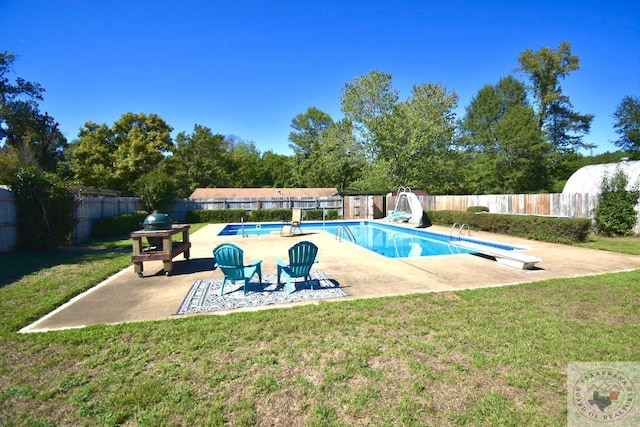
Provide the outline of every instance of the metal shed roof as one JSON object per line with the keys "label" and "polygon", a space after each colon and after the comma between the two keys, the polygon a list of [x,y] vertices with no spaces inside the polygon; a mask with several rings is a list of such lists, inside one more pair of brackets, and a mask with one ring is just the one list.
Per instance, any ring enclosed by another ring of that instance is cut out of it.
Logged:
{"label": "metal shed roof", "polygon": [[338,193],[336,188],[198,188],[188,197],[191,199],[223,199],[246,198],[279,198],[330,197]]}

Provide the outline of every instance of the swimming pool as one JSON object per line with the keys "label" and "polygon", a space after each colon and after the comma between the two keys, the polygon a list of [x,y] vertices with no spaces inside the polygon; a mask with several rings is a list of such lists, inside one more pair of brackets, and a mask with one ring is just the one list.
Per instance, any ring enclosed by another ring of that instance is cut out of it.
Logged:
{"label": "swimming pool", "polygon": [[[391,224],[369,221],[332,221],[330,222],[303,222],[301,226],[302,231],[325,231],[335,235],[341,227],[347,227],[355,238],[355,243],[367,249],[389,258],[402,258],[472,253],[472,251],[449,244],[449,236],[420,229],[400,227]],[[242,235],[251,236],[279,233],[282,225],[278,223],[254,223],[250,224],[229,224],[217,235],[222,236],[238,236]],[[463,237],[462,240],[507,250],[518,249],[511,246],[485,242]],[[342,240],[349,240],[345,233],[341,231]]]}

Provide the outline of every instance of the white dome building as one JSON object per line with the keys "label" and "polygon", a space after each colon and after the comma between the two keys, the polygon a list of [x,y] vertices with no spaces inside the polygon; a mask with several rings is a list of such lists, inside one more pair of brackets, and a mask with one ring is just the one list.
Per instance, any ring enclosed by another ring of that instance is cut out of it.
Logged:
{"label": "white dome building", "polygon": [[614,176],[618,168],[625,172],[628,179],[628,185],[627,189],[629,190],[636,184],[640,182],[640,161],[621,161],[623,162],[592,165],[585,166],[576,171],[568,180],[563,189],[563,194],[587,193],[593,196],[600,195],[600,185],[605,172],[610,179]]}
{"label": "white dome building", "polygon": [[[610,163],[585,166],[576,171],[568,180],[564,186],[562,194],[567,195],[572,194],[576,195],[583,194],[589,194],[582,202],[589,205],[589,210],[593,209],[597,205],[599,196],[601,192],[600,184],[605,173],[610,179],[614,176],[618,169],[622,170],[626,175],[628,179],[627,190],[631,190],[636,184],[640,184],[640,161],[628,161],[624,160],[617,163]],[[638,219],[634,228],[636,234],[640,234],[640,204],[635,208],[638,213]]]}

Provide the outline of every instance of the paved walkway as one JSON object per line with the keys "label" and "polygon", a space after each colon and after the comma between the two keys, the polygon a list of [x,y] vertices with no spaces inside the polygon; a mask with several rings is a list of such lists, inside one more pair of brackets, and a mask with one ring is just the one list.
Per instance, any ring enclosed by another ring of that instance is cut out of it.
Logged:
{"label": "paved walkway", "polygon": [[[229,241],[237,244],[244,249],[246,263],[256,259],[263,259],[263,274],[276,273],[275,258],[287,259],[287,249],[299,240],[310,240],[319,246],[318,267],[338,282],[350,296],[327,301],[385,296],[509,285],[555,278],[565,278],[640,269],[640,256],[627,255],[527,240],[481,232],[471,232],[472,238],[509,244],[527,248],[525,253],[543,258],[535,270],[520,270],[505,266],[489,259],[473,255],[453,255],[398,259],[389,259],[346,241],[339,242],[331,234],[320,232],[291,237],[272,235],[246,237],[217,235],[224,225],[209,224],[191,235],[191,261],[184,261],[182,254],[175,258],[173,275],[167,277],[163,274],[161,261],[144,263],[144,278],[139,278],[130,266],[22,330],[29,332],[81,327],[92,325],[174,318],[180,304],[195,280],[215,277],[222,278],[220,270],[212,271],[212,250],[217,244]],[[448,229],[434,226],[429,231],[448,233]],[[284,305],[317,304],[316,300]],[[270,305],[261,309],[279,307]]]}

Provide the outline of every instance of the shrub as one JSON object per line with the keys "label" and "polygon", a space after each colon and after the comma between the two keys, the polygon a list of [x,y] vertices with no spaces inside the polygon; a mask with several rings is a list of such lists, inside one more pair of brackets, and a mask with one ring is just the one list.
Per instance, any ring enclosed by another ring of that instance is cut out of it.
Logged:
{"label": "shrub", "polygon": [[250,220],[252,222],[277,222],[288,221],[291,219],[292,211],[291,209],[260,209],[251,211]]}
{"label": "shrub", "polygon": [[77,223],[74,214],[76,203],[73,195],[64,184],[51,175],[46,174],[33,167],[19,170],[13,188],[17,212],[17,247],[24,250],[33,251],[48,251],[56,249],[60,244],[68,242],[70,234]]}
{"label": "shrub", "polygon": [[241,209],[227,209],[223,210],[196,210],[188,211],[186,215],[186,223],[228,223],[241,222],[242,217],[246,221],[250,220],[249,216],[245,210]]}
{"label": "shrub", "polygon": [[[304,210],[304,220],[313,221],[318,221],[323,220],[323,209],[314,209],[312,210]],[[325,220],[333,220],[338,219],[338,211],[334,209],[329,209],[325,211]]]}
{"label": "shrub", "polygon": [[597,232],[607,236],[621,236],[633,234],[633,228],[637,221],[637,214],[635,208],[640,197],[637,182],[632,188],[630,192],[626,190],[628,183],[628,177],[619,167],[610,179],[607,174],[604,174],[600,186],[601,192],[598,205],[595,209],[595,224]]}
{"label": "shrub", "polygon": [[94,224],[92,230],[92,237],[97,238],[106,238],[124,236],[132,232],[142,228],[142,223],[148,214],[146,211],[139,211],[131,213],[108,217],[99,218]]}
{"label": "shrub", "polygon": [[[245,222],[275,222],[290,221],[292,213],[291,209],[260,209],[254,210],[249,213],[244,210],[230,210],[195,210],[187,212],[186,218],[186,222],[191,223],[217,223],[240,222],[242,217]],[[322,220],[323,209],[310,209],[303,212],[303,221],[309,221]],[[326,220],[333,220],[338,219],[338,210],[326,210],[325,217]]]}
{"label": "shrub", "polygon": [[494,214],[478,215],[474,213],[455,211],[429,211],[427,214],[431,222],[439,225],[450,226],[455,223],[462,224],[468,224],[471,229],[516,236],[535,240],[569,244],[577,242],[585,242],[591,229],[591,219],[575,219],[522,215]]}
{"label": "shrub", "polygon": [[480,206],[470,206],[467,208],[467,212],[475,213],[482,212],[489,212],[489,208],[488,207]]}

